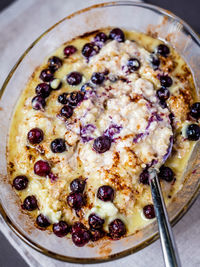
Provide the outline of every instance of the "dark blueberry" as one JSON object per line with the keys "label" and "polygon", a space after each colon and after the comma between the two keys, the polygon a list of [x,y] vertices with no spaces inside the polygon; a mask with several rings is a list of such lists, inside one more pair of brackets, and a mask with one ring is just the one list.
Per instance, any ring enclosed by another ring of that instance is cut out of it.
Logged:
{"label": "dark blueberry", "polygon": [[135,58],[130,58],[132,59],[129,59],[127,64],[128,68],[129,71],[132,72],[136,71],[140,68],[140,64],[139,60]]}
{"label": "dark blueberry", "polygon": [[111,146],[111,141],[110,137],[106,136],[101,136],[99,137],[94,140],[93,147],[94,150],[99,153],[103,153],[109,150]]}
{"label": "dark blueberry", "polygon": [[34,166],[34,173],[39,176],[43,176],[41,177],[48,175],[50,173],[51,169],[49,163],[45,161],[41,160],[40,160],[36,162]]}
{"label": "dark blueberry", "polygon": [[94,38],[94,42],[98,44],[97,45],[100,43],[105,43],[106,42],[108,38],[106,34],[103,32],[99,32],[99,34],[98,32]]}
{"label": "dark blueberry", "polygon": [[92,228],[91,233],[91,239],[93,242],[97,241],[105,236],[105,232],[102,230],[93,230]]}
{"label": "dark blueberry", "polygon": [[84,93],[82,92],[71,92],[69,96],[68,95],[69,104],[74,107],[78,105],[84,98]]}
{"label": "dark blueberry", "polygon": [[159,171],[160,171],[158,175],[159,178],[164,180],[168,182],[171,182],[174,178],[174,173],[171,168],[167,167],[163,165],[163,166],[160,167]]}
{"label": "dark blueberry", "polygon": [[77,51],[77,48],[76,47],[72,45],[69,45],[64,48],[64,53],[66,57],[68,57],[73,54]]}
{"label": "dark blueberry", "polygon": [[56,78],[54,79],[52,79],[49,84],[50,84],[51,89],[54,90],[58,90],[62,87],[62,83],[60,79]]}
{"label": "dark blueberry", "polygon": [[164,45],[165,44],[161,44],[157,46],[159,47],[156,48],[156,52],[162,56],[167,57],[170,52],[170,48],[169,50],[168,46]]}
{"label": "dark blueberry", "polygon": [[86,83],[84,84],[83,84],[81,88],[81,92],[85,92],[84,93],[92,89],[92,85],[90,83]]}
{"label": "dark blueberry", "polygon": [[54,56],[50,58],[49,57],[48,64],[49,62],[49,67],[54,71],[58,70],[62,65],[62,60],[58,57]]}
{"label": "dark blueberry", "polygon": [[156,94],[158,98],[162,101],[166,101],[170,96],[170,93],[168,89],[163,87],[162,87],[156,91]]}
{"label": "dark blueberry", "polygon": [[47,217],[42,214],[41,214],[37,216],[36,221],[37,225],[40,227],[44,228],[48,227],[51,223],[49,221]]}
{"label": "dark blueberry", "polygon": [[83,193],[83,192],[85,188],[85,184],[86,184],[85,180],[78,178],[74,179],[70,184],[70,187],[71,191],[75,193],[75,192],[78,193]]}
{"label": "dark blueberry", "polygon": [[164,101],[160,101],[159,103],[160,105],[163,109],[166,108],[167,108],[167,103]]}
{"label": "dark blueberry", "polygon": [[37,110],[41,110],[43,111],[46,105],[46,103],[45,99],[41,96],[35,96],[32,100],[32,105],[33,109]]}
{"label": "dark blueberry", "polygon": [[32,211],[38,208],[37,201],[36,197],[32,195],[30,196],[29,196],[25,198],[23,203],[22,208],[29,211]]}
{"label": "dark blueberry", "polygon": [[90,214],[88,218],[88,222],[91,228],[94,229],[102,229],[103,225],[105,221],[105,220],[96,215],[97,214],[91,213],[93,214]]}
{"label": "dark blueberry", "polygon": [[162,75],[161,74],[160,79],[161,86],[165,87],[169,87],[173,84],[173,80],[171,79],[172,78],[167,75]]}
{"label": "dark blueberry", "polygon": [[200,127],[196,124],[190,124],[187,128],[186,133],[186,137],[187,135],[188,140],[192,141],[196,141],[199,140],[200,136]]}
{"label": "dark blueberry", "polygon": [[76,210],[78,210],[82,207],[84,206],[85,202],[83,195],[80,193],[75,193],[73,192],[69,194],[67,198],[67,202],[70,207]]}
{"label": "dark blueberry", "polygon": [[13,181],[13,185],[15,189],[19,191],[22,190],[26,189],[28,185],[28,179],[27,177],[23,175],[20,175],[16,177]]}
{"label": "dark blueberry", "polygon": [[82,51],[82,55],[87,58],[89,58],[95,55],[99,52],[99,50],[98,46],[97,46],[93,43],[87,43],[83,46]]}
{"label": "dark blueberry", "polygon": [[91,235],[89,231],[85,229],[81,229],[77,231],[75,231],[72,235],[72,240],[75,245],[79,247],[81,247],[88,243],[90,241]]}
{"label": "dark blueberry", "polygon": [[60,115],[66,118],[70,118],[73,114],[73,108],[71,106],[67,106],[67,105],[63,107],[60,112]]}
{"label": "dark blueberry", "polygon": [[44,98],[48,97],[50,94],[51,90],[50,86],[46,83],[42,83],[38,84],[35,90],[36,94]]}
{"label": "dark blueberry", "polygon": [[69,102],[68,99],[68,93],[62,93],[62,94],[58,96],[58,102],[62,104],[67,104]]}
{"label": "dark blueberry", "polygon": [[55,235],[59,237],[63,237],[67,235],[69,232],[69,228],[68,224],[64,221],[60,221],[57,223],[53,224],[53,231]]}
{"label": "dark blueberry", "polygon": [[110,223],[109,226],[109,234],[112,239],[118,239],[124,235],[126,234],[126,228],[124,223],[119,219],[116,219]]}
{"label": "dark blueberry", "polygon": [[150,61],[152,66],[154,70],[158,69],[159,65],[160,65],[160,61],[158,57],[154,54],[151,54],[150,57]]}
{"label": "dark blueberry", "polygon": [[145,216],[147,219],[151,219],[155,218],[155,214],[154,207],[152,204],[148,204],[150,205],[146,205],[143,209],[143,212]]}
{"label": "dark blueberry", "polygon": [[71,229],[70,233],[71,231],[71,235],[72,234],[81,230],[84,229],[86,230],[87,229],[85,225],[80,222],[76,222],[72,225]]}
{"label": "dark blueberry", "polygon": [[102,84],[105,78],[104,74],[99,72],[95,72],[97,73],[93,73],[91,79],[91,81],[95,84],[99,85]]}
{"label": "dark blueberry", "polygon": [[51,145],[51,149],[53,153],[61,153],[65,151],[66,151],[66,147],[65,140],[61,138],[58,138],[52,141],[50,147]]}
{"label": "dark blueberry", "polygon": [[110,39],[115,40],[119,42],[124,42],[125,38],[124,33],[121,29],[117,28],[115,28],[111,30],[109,36]]}
{"label": "dark blueberry", "polygon": [[113,201],[114,197],[114,192],[113,188],[107,185],[106,185],[99,187],[97,194],[97,197],[101,200],[106,202],[109,201]]}
{"label": "dark blueberry", "polygon": [[32,144],[38,144],[43,141],[43,139],[44,135],[42,130],[38,128],[34,128],[30,130],[27,135],[28,141]]}
{"label": "dark blueberry", "polygon": [[189,113],[193,118],[198,119],[200,118],[200,102],[196,102],[195,104],[194,102],[190,108],[190,113]]}
{"label": "dark blueberry", "polygon": [[49,69],[45,69],[41,71],[40,75],[40,79],[44,81],[45,82],[50,82],[53,78],[53,71]]}
{"label": "dark blueberry", "polygon": [[81,83],[82,79],[82,74],[78,72],[75,71],[70,73],[67,75],[67,81],[69,85],[75,86]]}
{"label": "dark blueberry", "polygon": [[149,185],[149,173],[147,169],[144,169],[140,175],[139,178],[140,183]]}

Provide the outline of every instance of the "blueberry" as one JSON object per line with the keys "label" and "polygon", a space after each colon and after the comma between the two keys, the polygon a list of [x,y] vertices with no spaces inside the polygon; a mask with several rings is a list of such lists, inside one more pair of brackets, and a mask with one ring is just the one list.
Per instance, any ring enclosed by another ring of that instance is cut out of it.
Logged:
{"label": "blueberry", "polygon": [[186,133],[188,140],[193,141],[195,141],[199,140],[200,136],[200,127],[196,124],[190,124],[187,128]]}
{"label": "blueberry", "polygon": [[50,58],[49,59],[48,61],[50,69],[52,69],[54,71],[58,70],[62,65],[62,61],[59,57],[55,56],[54,56]]}
{"label": "blueberry", "polygon": [[28,179],[27,177],[23,175],[20,175],[16,177],[13,181],[13,185],[16,190],[20,191],[26,189],[28,185]]}
{"label": "blueberry", "polygon": [[78,105],[84,98],[84,93],[82,92],[71,92],[69,96],[68,95],[69,104],[74,107]]}
{"label": "blueberry", "polygon": [[75,71],[70,73],[67,75],[67,81],[69,85],[75,86],[81,83],[82,79],[82,74],[78,72]]}
{"label": "blueberry", "polygon": [[35,96],[32,100],[32,108],[36,110],[40,110],[43,111],[46,105],[46,102],[44,98],[40,96]]}
{"label": "blueberry", "polygon": [[129,59],[127,64],[128,68],[129,71],[132,72],[136,71],[140,68],[140,64],[139,60],[135,58],[130,58],[132,59]]}
{"label": "blueberry", "polygon": [[39,176],[44,177],[48,175],[50,173],[51,169],[49,163],[45,161],[41,160],[40,160],[36,162],[34,166],[34,173]]}
{"label": "blueberry", "polygon": [[156,52],[162,56],[167,57],[170,52],[170,49],[168,48],[169,47],[163,44],[161,44],[157,46],[156,51]]}
{"label": "blueberry", "polygon": [[163,87],[162,87],[156,91],[156,94],[158,98],[162,101],[166,101],[170,96],[170,93],[168,89]]}
{"label": "blueberry", "polygon": [[94,140],[93,147],[94,150],[99,153],[103,153],[109,150],[111,146],[111,141],[110,137],[106,136],[101,136],[99,137]]}
{"label": "blueberry", "polygon": [[88,222],[91,228],[94,229],[102,229],[103,227],[104,222],[106,221],[95,214],[93,213],[91,214],[90,214],[88,218]]}
{"label": "blueberry", "polygon": [[160,167],[158,176],[159,178],[164,180],[168,182],[171,182],[174,178],[174,173],[171,168],[167,167],[163,165],[163,166]]}
{"label": "blueberry", "polygon": [[116,219],[110,223],[109,226],[109,234],[112,239],[118,239],[126,234],[126,228],[124,223],[119,219]]}
{"label": "blueberry", "polygon": [[86,92],[92,89],[93,88],[91,84],[87,82],[88,83],[83,84],[81,88],[81,92],[85,93]]}
{"label": "blueberry", "polygon": [[200,118],[200,102],[196,102],[195,104],[194,102],[190,108],[190,113],[189,113],[193,118],[198,119]]}
{"label": "blueberry", "polygon": [[85,180],[78,178],[74,179],[70,184],[70,188],[72,192],[77,193],[83,193],[83,192],[85,188],[85,184],[86,184]]}
{"label": "blueberry", "polygon": [[43,141],[43,139],[44,135],[42,130],[38,128],[34,128],[32,129],[28,132],[27,137],[28,141],[32,144],[38,144]]}
{"label": "blueberry", "polygon": [[151,54],[150,57],[150,62],[154,70],[158,69],[159,65],[160,65],[160,61],[158,57],[154,54]]}
{"label": "blueberry", "polygon": [[160,105],[163,109],[167,108],[167,103],[165,101],[161,100],[159,103]]}
{"label": "blueberry", "polygon": [[50,69],[45,69],[41,71],[40,75],[40,79],[45,82],[50,82],[53,78],[53,71]]}
{"label": "blueberry", "polygon": [[98,46],[97,46],[93,43],[87,43],[83,46],[82,51],[82,55],[87,58],[89,58],[95,55],[99,52],[99,50]]}
{"label": "blueberry", "polygon": [[111,30],[109,36],[110,39],[115,40],[119,42],[124,42],[125,38],[124,33],[121,29],[117,28],[115,28]]}
{"label": "blueberry", "polygon": [[67,202],[70,207],[76,210],[80,210],[82,206],[83,207],[85,205],[85,201],[83,195],[80,193],[75,193],[73,192],[69,194],[67,198]]}
{"label": "blueberry", "polygon": [[144,169],[140,175],[139,178],[140,183],[149,185],[149,173],[147,169]]}
{"label": "blueberry", "polygon": [[73,114],[73,108],[71,106],[67,106],[67,105],[63,107],[60,112],[60,115],[66,118],[70,118]]}
{"label": "blueberry", "polygon": [[155,214],[154,207],[152,204],[148,204],[150,205],[146,205],[143,209],[143,212],[145,216],[147,219],[151,219],[155,218]]}
{"label": "blueberry", "polygon": [[97,194],[97,197],[101,200],[105,202],[109,201],[113,201],[114,197],[114,192],[113,188],[107,185],[106,185],[99,187]]}
{"label": "blueberry", "polygon": [[77,48],[76,47],[72,45],[69,45],[64,48],[64,53],[66,57],[68,57],[73,54],[77,51]]}
{"label": "blueberry", "polygon": [[61,138],[58,138],[52,141],[50,146],[53,153],[61,153],[65,151],[66,151],[66,147],[65,140]]}
{"label": "blueberry", "polygon": [[36,197],[32,195],[31,196],[27,196],[24,200],[22,207],[24,209],[30,211],[32,211],[38,208],[37,201]]}
{"label": "blueberry", "polygon": [[69,232],[69,228],[68,224],[64,221],[60,221],[57,223],[53,224],[53,231],[55,235],[59,237],[63,237],[67,235]]}
{"label": "blueberry", "polygon": [[62,93],[62,94],[58,96],[58,102],[62,104],[66,104],[69,103],[68,96],[70,94],[66,93]]}
{"label": "blueberry", "polygon": [[99,32],[99,34],[98,32],[94,38],[94,41],[97,45],[102,46],[102,44],[106,42],[108,38],[106,34],[103,32]]}
{"label": "blueberry", "polygon": [[162,75],[161,74],[160,79],[161,86],[165,87],[169,87],[173,84],[173,80],[171,79],[172,78],[167,75]]}
{"label": "blueberry", "polygon": [[91,239],[93,242],[97,241],[105,236],[105,232],[102,230],[97,230],[91,229]]}
{"label": "blueberry", "polygon": [[95,72],[94,74],[93,72],[91,79],[92,83],[97,84],[95,85],[99,85],[102,84],[105,79],[105,78],[104,74],[99,72]]}
{"label": "blueberry", "polygon": [[37,96],[38,95],[42,97],[45,98],[49,96],[51,92],[51,90],[50,86],[46,83],[41,83],[39,84],[38,84],[35,90]]}
{"label": "blueberry", "polygon": [[74,232],[73,234],[72,232],[72,240],[75,245],[79,247],[81,247],[88,243],[90,240],[91,236],[90,232],[86,229],[79,229],[79,230]]}
{"label": "blueberry", "polygon": [[87,229],[85,225],[83,223],[79,222],[75,222],[72,226],[71,228],[71,232],[70,230],[71,234],[72,234],[81,230],[84,229],[86,230]]}
{"label": "blueberry", "polygon": [[44,228],[48,227],[51,223],[49,221],[47,217],[42,214],[41,214],[37,216],[36,221],[37,225],[40,227]]}

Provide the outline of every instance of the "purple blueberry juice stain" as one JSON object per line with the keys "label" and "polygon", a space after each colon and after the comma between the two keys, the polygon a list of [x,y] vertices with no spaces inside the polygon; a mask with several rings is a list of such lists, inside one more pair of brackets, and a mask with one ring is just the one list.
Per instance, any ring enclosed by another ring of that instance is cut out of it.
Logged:
{"label": "purple blueberry juice stain", "polygon": [[163,161],[165,162],[171,153],[173,145],[173,136],[171,136],[169,140],[169,145],[166,153],[163,157]]}
{"label": "purple blueberry juice stain", "polygon": [[140,139],[146,135],[144,133],[140,133],[136,135],[133,140],[133,143],[138,143],[139,142],[139,138]]}
{"label": "purple blueberry juice stain", "polygon": [[89,124],[87,124],[87,125],[83,127],[81,125],[80,131],[80,135],[83,143],[85,143],[90,141],[94,139],[91,135],[95,130],[96,129],[95,125]]}
{"label": "purple blueberry juice stain", "polygon": [[108,129],[105,130],[104,135],[105,135],[111,138],[111,139],[115,136],[113,135],[119,134],[122,128],[123,127],[115,124],[111,124]]}

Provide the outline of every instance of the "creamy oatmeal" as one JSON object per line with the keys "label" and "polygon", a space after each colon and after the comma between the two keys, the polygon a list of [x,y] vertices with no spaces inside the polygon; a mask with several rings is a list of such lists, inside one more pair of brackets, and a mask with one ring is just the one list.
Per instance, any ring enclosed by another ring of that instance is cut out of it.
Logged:
{"label": "creamy oatmeal", "polygon": [[170,47],[158,40],[144,34],[116,29],[106,29],[79,37],[65,44],[52,54],[33,74],[20,98],[13,116],[8,145],[8,166],[11,182],[22,201],[22,208],[35,218],[39,228],[50,228],[59,238],[71,233],[74,244],[81,247],[90,240],[95,241],[106,236],[115,239],[132,234],[146,225],[155,217],[148,180],[148,168],[169,157],[165,165],[161,166],[159,174],[166,202],[169,203],[177,191],[181,189],[183,171],[194,145],[200,135],[198,120],[200,116],[200,105],[197,101],[192,75],[184,60]]}

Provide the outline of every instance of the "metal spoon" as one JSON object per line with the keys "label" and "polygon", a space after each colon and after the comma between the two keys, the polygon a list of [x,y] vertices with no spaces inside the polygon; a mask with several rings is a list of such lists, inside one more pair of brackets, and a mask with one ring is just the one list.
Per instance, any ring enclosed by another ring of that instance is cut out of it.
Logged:
{"label": "metal spoon", "polygon": [[[179,257],[178,251],[176,245],[172,230],[169,220],[165,204],[160,186],[159,180],[157,174],[157,170],[156,168],[152,168],[150,169],[149,170],[149,181],[151,188],[152,199],[153,199],[155,213],[157,220],[161,243],[162,247],[163,255],[166,267],[181,267],[181,263]],[[165,162],[168,157],[172,151],[168,151],[164,160]],[[169,145],[172,147],[172,144]]]}

